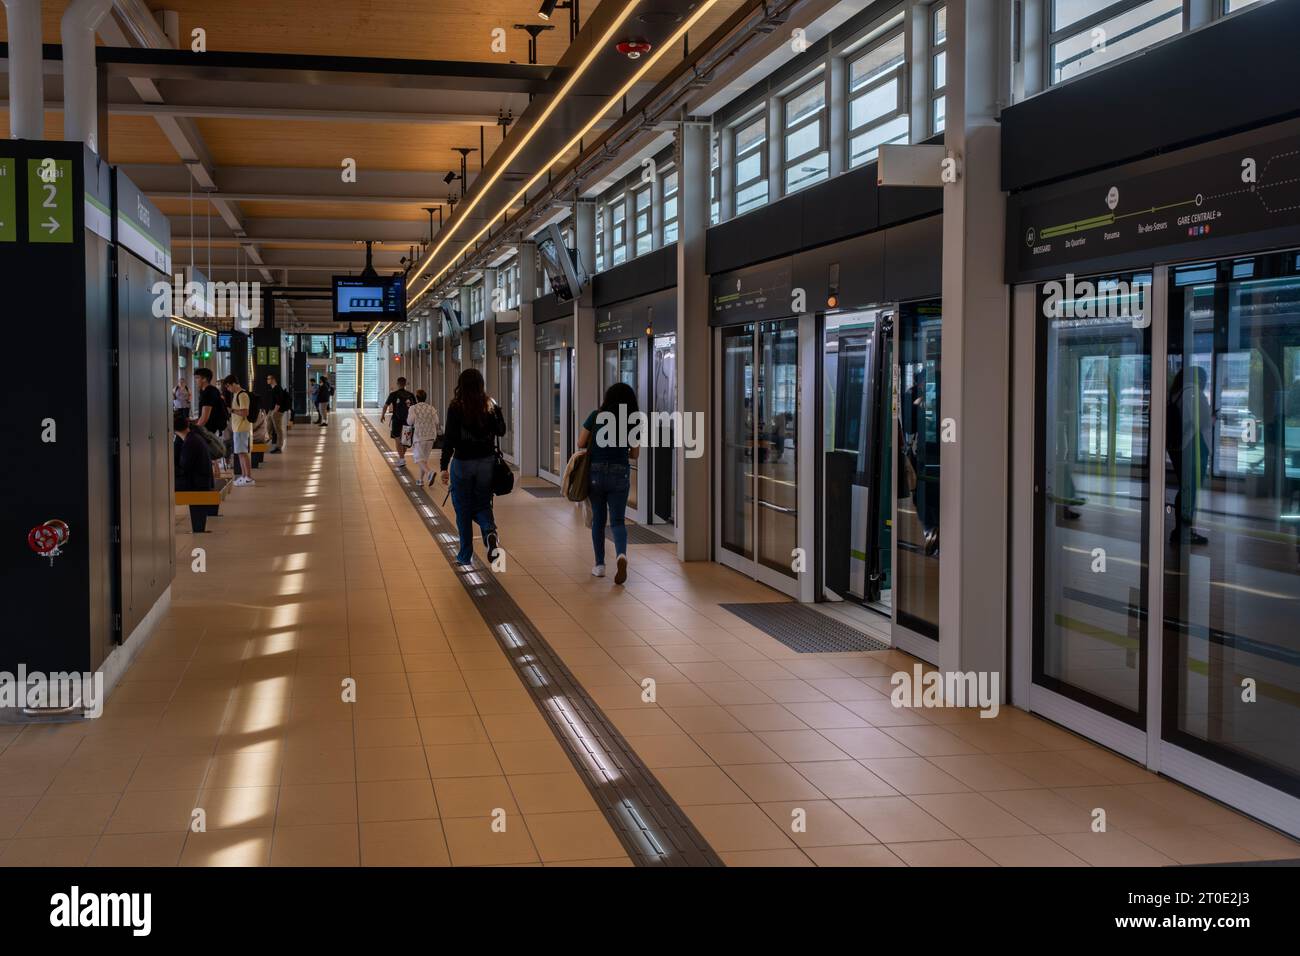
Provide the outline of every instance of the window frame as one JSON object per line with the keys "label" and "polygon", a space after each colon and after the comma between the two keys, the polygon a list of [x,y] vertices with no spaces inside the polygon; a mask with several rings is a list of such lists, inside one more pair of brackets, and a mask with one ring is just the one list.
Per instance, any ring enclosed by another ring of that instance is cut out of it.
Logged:
{"label": "window frame", "polygon": [[[617,266],[627,262],[627,192],[623,191],[606,203],[607,207],[610,211],[610,231],[612,244],[611,259],[611,266]],[[622,219],[617,215],[622,212]]]}
{"label": "window frame", "polygon": [[[789,195],[830,179],[829,104],[831,100],[829,85],[829,74],[823,62],[810,79],[806,78],[791,88],[789,92],[778,98],[783,127],[780,147],[782,167],[781,176],[782,195]],[[821,103],[814,113],[795,121],[790,120],[789,107],[792,102],[817,88],[821,89]],[[810,178],[792,187],[790,177],[791,170],[810,159],[820,156],[826,156],[826,167],[819,178]],[[815,124],[817,128],[817,143],[811,148],[793,157],[787,153],[791,137]]]}
{"label": "window frame", "polygon": [[[732,196],[733,218],[767,205],[771,200],[771,193],[768,144],[770,132],[768,125],[768,108],[769,98],[764,98],[756,111],[751,111],[729,125],[733,184],[731,188]],[[746,160],[755,152],[758,157],[758,174],[741,182],[738,177],[738,170],[742,158]],[[740,195],[745,190],[761,184],[765,187],[762,201],[752,203],[741,209]],[[740,132],[761,124],[763,132],[761,136],[741,151],[737,147]]]}
{"label": "window frame", "polygon": [[[680,208],[678,198],[680,190],[680,177],[677,167],[673,165],[660,172],[661,189],[659,218],[660,226],[660,247],[665,246],[677,241]],[[674,183],[672,189],[667,188],[670,180]],[[670,227],[673,233],[671,240],[669,236]],[[672,214],[668,215],[671,202]]]}
{"label": "window frame", "polygon": [[[1095,28],[1108,21],[1143,6],[1152,0],[1112,0],[1100,9],[1065,26],[1058,28],[1054,24],[1055,0],[1042,0],[1044,6],[1042,18],[1043,41],[1043,91],[1047,90],[1092,74],[1099,69],[1104,69],[1185,34],[1189,24],[1189,0],[1180,0],[1178,13],[1169,13],[1156,22],[1175,16],[1179,17],[1179,29],[1176,35],[1157,40],[1117,59],[1060,79],[1055,79],[1056,69],[1053,49],[1060,43],[1091,32]],[[1216,5],[1215,17],[1226,16],[1227,0],[1222,0]],[[1079,56],[1089,56],[1090,49]],[[1117,39],[1124,39],[1127,33]]]}
{"label": "window frame", "polygon": [[[926,37],[927,43],[926,55],[927,96],[927,123],[929,135],[938,135],[946,130],[946,97],[948,69],[948,58],[946,12],[947,0],[933,4],[927,11]],[[938,83],[936,63],[941,55],[944,62],[944,83]],[[944,35],[942,41],[938,37],[938,18],[941,12],[944,16]],[[944,105],[944,115],[940,118],[938,106],[941,101]],[[1053,0],[1043,0],[1050,5]]]}
{"label": "window frame", "polygon": [[[638,257],[654,250],[654,200],[652,184],[648,183],[631,191],[632,200],[631,209],[633,215],[631,241],[633,257]],[[643,213],[645,218],[645,229],[641,229],[640,220]],[[645,207],[640,207],[641,197],[645,197]],[[644,250],[641,249],[641,239],[645,240],[646,246]]]}
{"label": "window frame", "polygon": [[[853,142],[856,138],[888,124],[901,117],[907,120],[907,141],[911,142],[912,126],[910,111],[909,66],[907,34],[907,23],[905,19],[869,42],[848,50],[841,55],[844,66],[844,170],[848,171],[871,162],[878,154],[878,145],[874,153],[854,162]],[[852,89],[852,70],[854,63],[897,39],[903,40],[903,58],[901,62],[873,77],[857,90]],[[897,84],[897,102],[893,111],[857,126],[852,126],[853,107],[856,102],[892,82]]]}

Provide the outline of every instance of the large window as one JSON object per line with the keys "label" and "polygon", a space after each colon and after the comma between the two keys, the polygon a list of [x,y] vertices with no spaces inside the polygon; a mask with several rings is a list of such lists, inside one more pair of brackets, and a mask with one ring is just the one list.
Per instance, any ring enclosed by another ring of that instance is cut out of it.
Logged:
{"label": "large window", "polygon": [[1184,0],[1049,0],[1048,39],[1050,81],[1054,84],[1085,73],[1178,34],[1183,28]]}
{"label": "large window", "polygon": [[930,12],[930,73],[931,95],[930,109],[932,133],[939,133],[945,129],[946,112],[946,83],[947,73],[946,40],[946,5],[936,5]]}
{"label": "large window", "polygon": [[611,214],[612,252],[612,260],[615,265],[620,264],[627,259],[627,243],[626,220],[627,211],[625,195],[620,195],[608,203]]}
{"label": "large window", "polygon": [[827,146],[826,85],[824,76],[818,75],[814,80],[790,94],[782,104],[784,119],[784,187],[787,194],[827,179],[829,171],[829,152]]}
{"label": "large window", "polygon": [[738,125],[734,131],[735,214],[739,215],[766,204],[768,197],[767,121],[765,111],[761,111],[758,115]]}
{"label": "large window", "polygon": [[885,143],[907,142],[910,126],[906,103],[905,64],[905,36],[901,28],[851,55],[847,63],[848,121],[849,168],[855,167],[876,158],[879,146]]}
{"label": "large window", "polygon": [[677,240],[678,230],[678,192],[679,188],[678,173],[675,168],[663,174],[662,179],[663,190],[662,197],[662,229],[663,233],[662,244],[669,245]]}
{"label": "large window", "polygon": [[633,194],[634,218],[634,254],[638,256],[650,251],[653,243],[652,230],[652,189],[648,184]]}
{"label": "large window", "polygon": [[485,307],[484,284],[481,282],[470,288],[470,316],[471,322],[479,322],[485,320]]}

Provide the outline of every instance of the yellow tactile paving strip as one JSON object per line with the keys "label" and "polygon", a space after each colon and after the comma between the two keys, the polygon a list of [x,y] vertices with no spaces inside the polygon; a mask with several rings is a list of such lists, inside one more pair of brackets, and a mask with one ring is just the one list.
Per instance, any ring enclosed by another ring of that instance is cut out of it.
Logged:
{"label": "yellow tactile paving strip", "polygon": [[[178,575],[161,629],[94,722],[0,730],[0,865],[393,865],[558,865],[631,862],[365,432],[346,443],[341,415],[327,429],[298,425],[284,454],[267,458],[256,487],[236,489],[206,536],[178,535]],[[508,565],[501,582],[727,864],[805,865],[1140,865],[1300,857],[1297,843],[1032,716],[1008,707],[993,721],[955,710],[895,710],[887,699],[889,674],[914,662],[899,652],[799,656],[716,605],[776,598],[770,591],[714,563],[679,564],[670,546],[634,546],[628,587],[590,578],[590,536],[570,504],[517,493],[497,502]],[[1091,809],[1107,809],[1108,833],[1091,833]],[[643,677],[657,681],[656,703],[641,702]],[[357,680],[356,704],[341,699],[345,676]],[[206,571],[193,572],[195,546],[206,548]],[[504,810],[505,833],[492,832],[492,810]],[[192,830],[195,809],[204,810],[205,833]],[[807,821],[802,833],[791,827],[797,809]]]}

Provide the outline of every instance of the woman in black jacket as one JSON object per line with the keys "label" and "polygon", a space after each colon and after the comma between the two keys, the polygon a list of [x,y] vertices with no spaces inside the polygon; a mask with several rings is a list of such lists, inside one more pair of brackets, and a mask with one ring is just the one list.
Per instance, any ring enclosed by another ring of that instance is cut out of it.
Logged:
{"label": "woman in black jacket", "polygon": [[507,430],[501,409],[486,393],[482,375],[476,368],[469,368],[461,372],[447,416],[440,466],[440,476],[444,485],[449,484],[461,545],[456,560],[462,565],[471,566],[473,559],[473,525],[477,522],[483,532],[489,562],[496,557],[498,538],[492,507],[492,479],[497,440]]}

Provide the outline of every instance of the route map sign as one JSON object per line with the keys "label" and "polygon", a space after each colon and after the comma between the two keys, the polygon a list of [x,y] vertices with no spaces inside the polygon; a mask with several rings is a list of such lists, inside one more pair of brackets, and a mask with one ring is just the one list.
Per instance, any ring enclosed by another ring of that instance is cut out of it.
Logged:
{"label": "route map sign", "polygon": [[1196,256],[1195,251],[1167,247],[1201,243],[1207,240],[1300,225],[1300,135],[1236,147],[1228,151],[1138,175],[1126,174],[1123,168],[1088,178],[1099,186],[1035,202],[1032,192],[1008,218],[1009,237],[1008,280],[1013,281],[1064,273],[1073,264],[1148,251],[1166,253],[1163,258]]}

